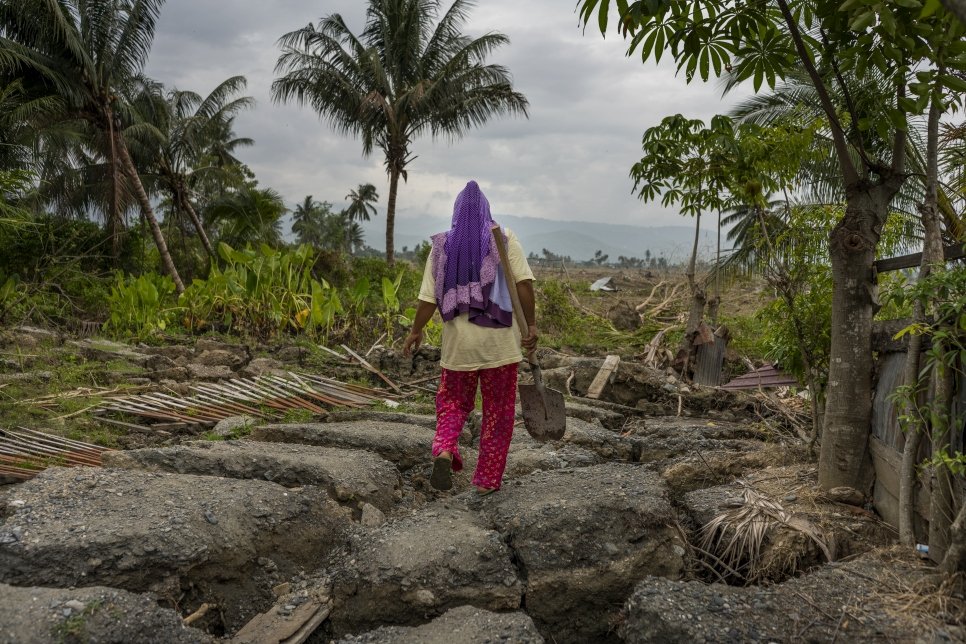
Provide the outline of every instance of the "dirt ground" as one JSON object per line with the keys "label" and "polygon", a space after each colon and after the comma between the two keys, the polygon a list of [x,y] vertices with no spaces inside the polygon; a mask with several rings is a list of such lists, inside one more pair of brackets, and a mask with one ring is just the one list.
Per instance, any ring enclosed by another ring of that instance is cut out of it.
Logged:
{"label": "dirt ground", "polygon": [[[564,388],[572,371],[566,432],[560,441],[539,443],[520,425],[514,433],[503,489],[480,499],[469,481],[478,456],[479,414],[470,419],[459,444],[466,466],[448,493],[429,486],[437,351],[427,350],[413,359],[374,350],[369,359],[394,383],[415,382],[401,398],[365,409],[279,414],[217,429],[206,424],[166,430],[150,420],[94,412],[114,396],[144,390],[184,396],[197,382],[227,382],[248,373],[306,371],[391,392],[380,377],[302,345],[250,349],[212,338],[160,347],[76,344],[77,339],[18,332],[0,350],[20,356],[0,365],[0,426],[29,425],[62,436],[79,436],[111,448],[102,468],[49,467],[29,481],[0,485],[0,627],[0,642],[151,641],[147,629],[178,632],[166,641],[294,641],[803,642],[963,642],[964,595],[956,580],[941,580],[929,565],[895,549],[895,533],[866,505],[845,505],[818,492],[815,465],[779,400],[690,387],[629,356],[598,401],[581,396],[603,360],[551,352],[543,354]],[[644,276],[617,296],[638,298],[651,290]],[[581,306],[609,306],[611,295],[578,296]]]}

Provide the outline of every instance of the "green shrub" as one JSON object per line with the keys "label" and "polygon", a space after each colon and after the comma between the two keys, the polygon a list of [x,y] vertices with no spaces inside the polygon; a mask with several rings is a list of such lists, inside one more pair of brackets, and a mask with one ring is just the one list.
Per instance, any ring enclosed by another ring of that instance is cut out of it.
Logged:
{"label": "green shrub", "polygon": [[177,311],[173,305],[174,283],[171,278],[151,273],[144,274],[136,278],[130,277],[126,278],[119,273],[108,299],[110,315],[105,327],[115,335],[145,338],[163,331],[169,326]]}

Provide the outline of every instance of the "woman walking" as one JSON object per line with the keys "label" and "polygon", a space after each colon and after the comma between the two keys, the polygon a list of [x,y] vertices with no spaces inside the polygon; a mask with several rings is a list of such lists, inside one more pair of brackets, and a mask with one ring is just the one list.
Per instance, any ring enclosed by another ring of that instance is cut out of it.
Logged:
{"label": "woman walking", "polygon": [[[434,458],[431,484],[438,490],[449,490],[452,486],[452,471],[460,471],[463,466],[459,451],[458,439],[466,419],[474,408],[478,385],[482,393],[483,417],[480,437],[479,456],[473,482],[481,496],[500,489],[514,424],[518,364],[522,361],[521,346],[531,352],[537,344],[532,273],[519,242],[511,230],[503,229],[511,272],[516,283],[509,285],[504,277],[497,249],[491,234],[492,219],[488,202],[475,181],[470,181],[456,199],[450,230],[433,236],[431,254],[426,264],[413,327],[404,344],[404,353],[409,354],[421,345],[425,325],[438,309],[443,320],[441,355],[442,374],[436,398],[437,426],[432,452]],[[528,338],[522,339],[514,321],[509,288],[517,288],[529,331]]]}

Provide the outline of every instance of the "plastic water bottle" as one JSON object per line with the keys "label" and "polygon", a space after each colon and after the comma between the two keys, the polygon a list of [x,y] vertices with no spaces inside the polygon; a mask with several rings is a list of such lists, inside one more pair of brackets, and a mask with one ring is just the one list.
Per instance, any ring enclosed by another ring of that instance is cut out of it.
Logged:
{"label": "plastic water bottle", "polygon": [[924,544],[916,544],[915,548],[917,552],[921,558],[927,558],[929,551],[929,546]]}

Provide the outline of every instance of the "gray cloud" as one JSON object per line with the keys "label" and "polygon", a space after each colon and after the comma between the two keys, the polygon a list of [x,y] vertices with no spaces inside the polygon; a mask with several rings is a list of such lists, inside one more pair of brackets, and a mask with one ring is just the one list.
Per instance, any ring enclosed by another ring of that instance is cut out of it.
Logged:
{"label": "gray cloud", "polygon": [[[498,51],[491,59],[510,68],[516,88],[531,100],[530,119],[497,119],[457,143],[419,139],[412,148],[419,158],[410,166],[409,183],[401,185],[398,206],[401,227],[409,217],[448,216],[456,194],[469,177],[479,180],[497,213],[557,219],[645,225],[674,225],[688,223],[675,212],[654,204],[643,204],[631,193],[630,166],[639,158],[641,133],[665,116],[678,112],[705,120],[728,109],[712,84],[686,85],[666,60],[659,66],[624,56],[625,44],[612,33],[604,40],[595,29],[580,30],[572,3],[555,0],[486,0],[473,10],[468,30],[472,35],[496,30],[508,34],[512,44]],[[334,133],[307,108],[273,104],[270,95],[279,36],[331,13],[342,13],[354,31],[362,30],[365,3],[360,0],[169,0],[163,10],[148,73],[166,84],[205,93],[230,75],[245,74],[258,107],[237,119],[237,134],[254,138],[257,144],[240,155],[254,170],[262,184],[277,189],[293,204],[307,194],[340,204],[350,188],[367,181],[376,184],[384,198],[388,185],[380,156],[363,159],[359,142]]]}

